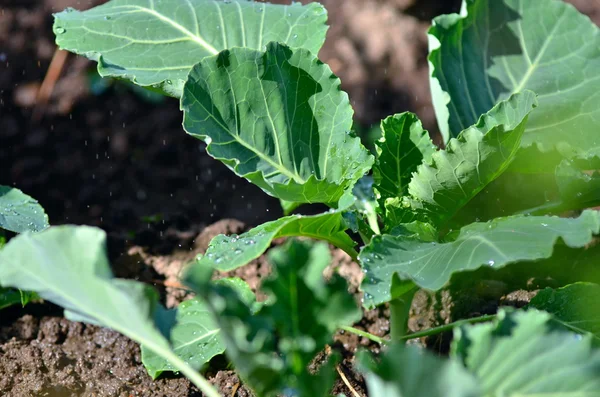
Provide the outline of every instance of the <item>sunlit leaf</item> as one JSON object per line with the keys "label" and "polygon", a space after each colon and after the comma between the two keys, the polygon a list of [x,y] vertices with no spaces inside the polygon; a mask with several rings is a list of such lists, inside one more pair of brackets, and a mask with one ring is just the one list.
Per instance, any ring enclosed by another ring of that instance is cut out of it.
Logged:
{"label": "sunlit leaf", "polygon": [[370,169],[373,159],[357,138],[349,134],[352,123],[352,111],[347,94],[340,90],[339,81],[327,66],[306,50],[293,50],[283,45],[271,43],[264,52],[238,48],[224,51],[218,55],[206,58],[193,68],[185,85],[181,105],[184,112],[184,127],[189,134],[207,142],[207,152],[227,165],[238,175],[249,180],[271,195],[283,200],[301,203],[321,202],[330,204],[336,203],[349,188]]}
{"label": "sunlit leaf", "polygon": [[501,100],[515,93],[530,89],[539,95],[539,107],[530,117],[522,142],[524,147],[535,144],[545,151],[557,148],[563,152],[573,150],[584,152],[600,144],[600,29],[586,16],[581,14],[571,5],[559,0],[497,0],[465,0],[463,16],[449,15],[436,18],[430,32],[430,62],[432,67],[431,82],[435,108],[440,128],[446,140],[458,134]]}
{"label": "sunlit leaf", "polygon": [[49,226],[48,222],[48,218],[44,210],[38,202],[18,189],[0,185],[0,228],[19,233],[27,231],[37,232],[45,229]]}
{"label": "sunlit leaf", "polygon": [[431,290],[438,290],[446,284],[453,273],[473,270],[483,266],[488,266],[496,269],[515,262],[539,260],[550,257],[559,239],[571,248],[581,248],[591,242],[594,235],[600,233],[600,212],[587,210],[578,218],[571,218],[520,216],[501,218],[485,223],[476,223],[463,227],[454,240],[439,243],[424,241],[417,237],[395,236],[386,235],[374,237],[369,245],[361,251],[360,261],[366,276],[361,287],[365,292],[365,306],[369,307],[389,301],[392,278],[395,272],[402,280],[411,280],[421,287]]}
{"label": "sunlit leaf", "polygon": [[310,216],[293,215],[260,225],[243,234],[230,236],[218,235],[212,240],[205,254],[197,262],[197,266],[206,266],[224,271],[229,271],[244,265],[259,257],[270,247],[273,240],[281,237],[300,236],[327,241],[356,257],[354,241],[345,233],[346,225],[341,211],[333,211],[322,214]]}
{"label": "sunlit leaf", "polygon": [[[175,322],[172,313],[164,310],[158,302],[158,293],[148,285],[136,281],[113,278],[106,254],[106,234],[99,229],[90,227],[58,226],[36,234],[27,232],[12,239],[0,252],[0,284],[4,287],[11,287],[37,292],[41,298],[63,307],[67,318],[74,321],[81,321],[110,328],[123,334],[172,363],[174,368],[193,378],[194,382],[205,391],[213,391],[206,380],[197,374],[173,352],[167,338]],[[197,347],[196,355],[204,354],[202,347]],[[197,325],[208,320],[196,318]]]}
{"label": "sunlit leaf", "polygon": [[241,47],[263,50],[265,45],[272,41],[285,43],[293,47],[306,48],[317,54],[325,39],[327,13],[319,3],[312,3],[305,6],[295,2],[290,5],[277,5],[241,0],[113,0],[84,12],[68,9],[55,15],[54,30],[57,43],[61,48],[83,55],[98,62],[98,71],[101,76],[124,78],[142,86],[148,86],[175,97],[181,97],[183,85],[192,66],[205,57],[216,54],[223,49]]}
{"label": "sunlit leaf", "polygon": [[390,201],[386,201],[386,209],[391,212],[408,213],[404,215],[393,214],[389,215],[407,222],[411,219],[429,222],[438,227],[445,224],[465,205],[490,183],[497,178],[507,169],[518,150],[528,116],[536,105],[535,93],[528,91],[511,96],[508,100],[501,102],[481,117],[477,123],[461,132],[458,138],[451,139],[445,149],[433,153],[430,161],[420,165],[408,185],[409,196],[392,206]]}

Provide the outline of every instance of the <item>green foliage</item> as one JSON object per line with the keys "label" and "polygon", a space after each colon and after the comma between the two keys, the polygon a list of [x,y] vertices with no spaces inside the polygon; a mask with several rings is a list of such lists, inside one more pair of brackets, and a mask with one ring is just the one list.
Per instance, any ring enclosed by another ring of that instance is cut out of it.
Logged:
{"label": "green foliage", "polygon": [[301,236],[324,240],[329,242],[338,247],[342,248],[352,256],[356,256],[354,241],[345,233],[346,227],[341,211],[334,211],[312,216],[293,215],[260,225],[243,234],[230,236],[220,235],[212,240],[205,254],[197,261],[200,266],[206,266],[223,271],[229,271],[244,265],[259,257],[270,247],[273,240],[282,237]]}
{"label": "green foliage", "polygon": [[541,217],[519,216],[501,218],[485,223],[476,223],[463,227],[455,238],[443,242],[427,241],[413,235],[377,236],[361,251],[360,260],[366,274],[362,287],[365,292],[365,305],[370,306],[381,304],[389,300],[392,276],[396,273],[402,280],[411,280],[422,288],[437,290],[443,287],[449,280],[453,273],[477,269],[482,266],[488,266],[497,269],[512,263],[537,260],[551,257],[554,247],[559,240],[570,248],[581,248],[590,243],[595,235],[600,232],[600,212],[588,210],[577,218]]}
{"label": "green foliage", "polygon": [[457,397],[498,396],[517,397],[549,395],[564,396],[593,396],[600,390],[600,351],[591,347],[591,337],[555,329],[548,314],[536,311],[518,312],[501,310],[493,323],[474,325],[466,325],[456,329],[450,358],[445,360],[434,357],[429,352],[420,352],[414,347],[393,346],[386,352],[378,365],[373,364],[366,356],[361,357],[370,397],[448,396]]}
{"label": "green foliage", "polygon": [[190,134],[207,142],[207,152],[227,165],[237,174],[253,182],[269,194],[283,200],[301,203],[336,203],[349,188],[370,169],[373,160],[358,138],[348,135],[352,124],[352,110],[347,95],[339,89],[339,81],[327,66],[305,50],[292,50],[284,45],[270,43],[265,52],[237,48],[224,51],[217,56],[207,57],[193,68],[185,85],[181,105],[184,112],[184,128]]}
{"label": "green foliage", "polygon": [[[323,203],[332,209],[317,215],[291,215],[260,225],[239,236],[216,236],[207,250],[187,271],[184,279],[199,295],[171,311],[160,307],[156,294],[141,283],[113,279],[103,248],[105,234],[90,228],[58,227],[39,234],[27,233],[12,240],[0,253],[0,285],[34,290],[43,298],[63,306],[67,317],[110,327],[143,344],[143,360],[153,378],[164,371],[180,369],[210,397],[217,394],[196,371],[224,350],[242,377],[258,395],[329,395],[336,356],[310,367],[317,353],[326,347],[336,329],[356,322],[361,315],[338,275],[326,284],[321,275],[331,259],[327,245],[292,240],[268,254],[275,271],[262,285],[268,301],[258,304],[248,286],[239,280],[211,281],[215,270],[231,271],[263,255],[277,238],[297,236],[323,240],[356,257],[355,242],[346,232],[355,231],[364,242],[359,261],[365,274],[362,286],[366,308],[389,302],[392,340],[404,339],[412,297],[417,287],[437,291],[453,282],[452,275],[477,269],[491,279],[510,268],[526,279],[549,279],[551,269],[561,269],[572,285],[540,291],[527,311],[500,311],[494,323],[457,327],[449,361],[395,345],[379,361],[361,359],[370,396],[464,396],[595,395],[600,388],[600,355],[590,344],[598,339],[598,284],[577,283],[590,280],[579,264],[594,265],[598,255],[595,238],[600,232],[600,212],[585,208],[599,206],[600,130],[600,30],[571,6],[557,0],[464,0],[462,13],[437,17],[429,33],[432,95],[445,146],[437,150],[415,114],[402,113],[383,120],[374,158],[351,131],[353,111],[337,77],[316,56],[324,40],[326,12],[320,4],[282,6],[236,0],[114,0],[85,12],[68,10],[56,15],[54,29],[60,46],[98,61],[100,75],[127,79],[141,86],[180,98],[185,132],[206,142],[207,153],[281,202],[286,214],[304,209],[300,204]],[[0,194],[0,227],[11,222],[1,211],[5,194]],[[35,208],[28,197],[19,196],[30,215]],[[48,226],[42,211],[40,217],[39,230]]]}
{"label": "green foliage", "polygon": [[[168,338],[177,320],[173,318],[173,312],[168,312],[159,305],[157,292],[147,285],[139,282],[113,278],[105,251],[106,235],[101,230],[90,227],[58,226],[37,234],[26,232],[11,240],[0,252],[0,286],[36,291],[40,297],[65,308],[65,317],[74,321],[81,321],[111,328],[140,343],[148,350],[170,362],[173,368],[183,372],[206,393],[214,397],[218,396],[205,379],[195,372],[188,361],[192,361],[188,356],[179,358],[173,351]],[[213,345],[195,345],[193,365],[199,365],[202,357],[210,357],[213,351]],[[195,321],[186,316],[186,321],[194,321],[199,325],[208,320],[196,310]],[[181,353],[191,354],[189,349]],[[210,321],[205,327],[211,329]],[[185,327],[185,324],[179,324],[178,328]]]}
{"label": "green foliage", "polygon": [[37,232],[45,229],[49,226],[48,222],[48,218],[43,209],[36,200],[15,188],[0,185],[0,229],[8,230],[13,232],[20,233],[27,231]]}
{"label": "green foliage", "polygon": [[325,39],[327,14],[324,8],[317,3],[304,6],[297,2],[289,6],[258,3],[241,0],[195,0],[191,1],[171,0],[114,0],[81,13],[70,8],[55,15],[53,30],[57,38],[57,44],[62,48],[85,56],[98,62],[98,73],[104,77],[116,77],[130,80],[136,84],[160,91],[175,97],[181,97],[183,85],[191,68],[204,57],[216,54],[222,50],[234,47],[244,47],[262,51],[267,43],[274,41],[285,43],[296,48],[303,47],[317,54]]}
{"label": "green foliage", "polygon": [[227,348],[226,352],[240,374],[259,396],[272,396],[280,394],[327,396],[333,381],[331,362],[325,364],[314,374],[310,373],[308,366],[317,354],[331,341],[333,333],[339,326],[351,324],[360,319],[361,313],[351,296],[346,293],[346,282],[337,275],[326,285],[321,274],[330,261],[327,246],[291,240],[284,246],[270,251],[269,258],[274,267],[274,273],[264,282],[263,289],[270,297],[269,302],[253,315],[251,307],[232,289],[226,286],[215,284],[210,281],[211,272],[209,268],[197,264],[187,271],[186,280],[208,303],[219,326]]}
{"label": "green foliage", "polygon": [[[225,351],[225,346],[220,336],[220,330],[211,317],[209,310],[201,299],[194,298],[183,302],[175,309],[169,310],[169,314],[175,321],[170,329],[169,336],[173,352],[180,358],[184,360],[193,368],[198,370],[214,356],[221,354]],[[155,379],[164,371],[175,371],[176,369],[165,357],[142,345],[142,361],[151,376]],[[256,304],[254,294],[246,283],[240,279],[221,279],[215,283],[225,285],[237,291],[246,304],[251,306]]]}
{"label": "green foliage", "polygon": [[599,145],[598,134],[600,127],[600,30],[589,18],[581,14],[572,6],[560,0],[523,1],[519,0],[465,0],[462,5],[466,15],[449,15],[436,18],[429,32],[432,93],[439,126],[446,140],[473,123],[499,101],[515,93],[530,89],[539,95],[539,107],[531,116],[523,137],[522,146],[536,145],[544,151],[559,149],[564,153],[575,151],[584,153]]}
{"label": "green foliage", "polygon": [[431,141],[428,133],[424,130],[420,121],[413,113],[401,113],[387,118],[381,122],[382,137],[376,142],[378,155],[373,171],[374,187],[380,202],[380,207],[384,208],[385,199],[405,196],[408,192],[408,186],[417,167],[424,162],[429,162],[436,148]]}
{"label": "green foliage", "polygon": [[427,221],[438,227],[444,225],[467,203],[478,193],[507,169],[518,150],[528,115],[536,105],[535,95],[529,91],[511,96],[508,100],[501,102],[481,117],[477,123],[461,132],[458,137],[450,140],[444,150],[439,150],[431,155],[431,162],[422,162],[408,185],[408,193],[399,207],[394,210],[403,213],[395,216],[406,222],[414,220]]}
{"label": "green foliage", "polygon": [[598,303],[600,300],[600,285],[591,283],[574,283],[558,289],[546,288],[538,293],[530,302],[529,307],[535,308],[539,310],[543,310],[553,315],[554,318],[571,330],[582,333],[590,332],[596,339],[596,344],[600,339],[600,307]]}

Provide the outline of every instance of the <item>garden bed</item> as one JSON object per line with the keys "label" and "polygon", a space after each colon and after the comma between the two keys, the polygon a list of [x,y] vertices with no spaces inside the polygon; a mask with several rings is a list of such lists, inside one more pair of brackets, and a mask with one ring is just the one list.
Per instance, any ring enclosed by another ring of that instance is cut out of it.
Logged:
{"label": "garden bed", "polygon": [[[180,269],[198,254],[206,252],[210,239],[220,233],[238,233],[283,215],[278,200],[264,194],[259,188],[234,175],[226,166],[206,154],[205,144],[181,131],[181,113],[176,100],[142,94],[125,84],[113,82],[106,86],[99,82],[92,62],[70,54],[47,100],[38,94],[55,53],[51,14],[69,6],[80,8],[84,2],[65,0],[7,1],[0,9],[0,184],[16,186],[39,200],[48,213],[51,224],[83,224],[101,227],[108,233],[108,249],[115,276],[153,283],[168,308],[180,302],[187,294],[177,286]],[[37,303],[3,310],[0,319],[0,375],[0,394],[8,396],[193,396],[202,394],[184,377],[170,374],[153,381],[142,365],[139,345],[113,331],[64,319],[59,308],[50,304]],[[411,109],[419,115],[427,129],[437,135],[428,82],[426,29],[432,16],[456,10],[456,3],[441,8],[436,1],[421,2],[418,7],[406,1],[325,0],[332,26],[321,56],[341,79],[355,109],[357,122],[366,127],[393,113]],[[447,295],[417,295],[409,323],[412,332],[438,325],[451,318]],[[353,334],[338,332],[332,348],[343,355],[340,370],[359,393],[364,389],[364,382],[353,370],[353,355],[360,346],[376,351],[379,345]],[[249,396],[235,373],[228,368],[226,360],[216,358],[205,374],[224,396]],[[358,265],[340,249],[332,249],[334,261],[331,266],[339,269],[357,300],[361,299],[358,288],[363,275]],[[384,306],[367,312],[356,327],[382,338],[389,333],[388,311]],[[268,260],[263,256],[230,274],[243,278],[255,291],[269,271]],[[495,313],[503,292],[482,300],[462,315]],[[594,18],[600,18],[600,7],[583,0],[574,3]],[[447,340],[417,340],[441,352],[447,349]],[[517,306],[528,300],[530,295],[514,294],[504,299]],[[335,391],[351,394],[341,379],[337,380]]]}

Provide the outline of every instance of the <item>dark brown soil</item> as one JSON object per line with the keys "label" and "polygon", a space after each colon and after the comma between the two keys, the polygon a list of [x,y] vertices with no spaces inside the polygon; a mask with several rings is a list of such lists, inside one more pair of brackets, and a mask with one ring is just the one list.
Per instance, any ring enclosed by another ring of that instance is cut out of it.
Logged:
{"label": "dark brown soil", "polygon": [[[102,0],[0,0],[0,184],[17,186],[38,199],[47,210],[52,224],[74,223],[99,226],[109,233],[109,251],[115,273],[120,277],[133,278],[155,284],[168,307],[177,305],[187,293],[175,287],[180,269],[198,253],[203,253],[214,234],[239,231],[282,215],[277,201],[232,173],[225,166],[206,155],[201,142],[184,134],[177,102],[166,98],[156,101],[133,91],[127,85],[114,82],[103,92],[95,92],[90,79],[95,65],[85,59],[70,55],[47,103],[39,102],[37,95],[55,51],[51,29],[51,13],[68,7],[87,8]],[[48,304],[34,304],[23,309],[16,307],[0,312],[0,396],[162,396],[177,397],[201,395],[186,379],[171,374],[153,382],[141,364],[139,346],[113,331],[65,320],[59,308]],[[324,0],[332,23],[327,42],[320,55],[342,79],[344,89],[349,92],[359,124],[366,128],[387,115],[407,110],[415,111],[434,135],[436,130],[428,89],[425,34],[430,17],[457,9],[460,0]],[[448,321],[451,309],[445,296],[433,297],[420,292],[415,301],[410,326],[414,331]],[[345,357],[340,369],[360,394],[365,390],[361,377],[352,370],[354,354],[360,346],[377,352],[378,345],[349,333],[337,333],[332,347]],[[234,372],[226,369],[225,360],[216,360],[206,374],[225,396],[249,396]],[[334,249],[331,271],[336,270],[349,280],[349,291],[357,296],[362,272],[344,253]],[[367,312],[357,327],[382,337],[389,332],[388,310],[384,307]],[[260,258],[233,274],[244,278],[255,290],[270,270],[266,258]],[[572,0],[599,22],[600,3],[596,0]],[[335,393],[351,394],[341,380],[336,381]],[[528,299],[521,295],[505,297],[506,301]]]}

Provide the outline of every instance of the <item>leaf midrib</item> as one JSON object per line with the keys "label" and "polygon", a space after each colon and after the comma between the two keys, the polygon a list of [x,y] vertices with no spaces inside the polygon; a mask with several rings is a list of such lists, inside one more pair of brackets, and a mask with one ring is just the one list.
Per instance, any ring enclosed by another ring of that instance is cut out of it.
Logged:
{"label": "leaf midrib", "polygon": [[188,29],[172,19],[165,16],[153,9],[145,7],[134,5],[124,5],[122,6],[113,6],[114,9],[120,8],[127,9],[133,9],[141,11],[151,15],[174,28],[189,37],[193,41],[213,55],[216,55],[219,51],[205,41],[201,35],[192,33]]}

